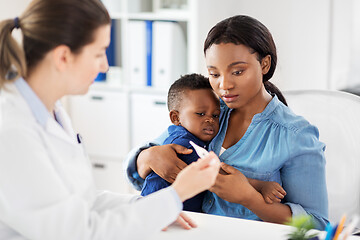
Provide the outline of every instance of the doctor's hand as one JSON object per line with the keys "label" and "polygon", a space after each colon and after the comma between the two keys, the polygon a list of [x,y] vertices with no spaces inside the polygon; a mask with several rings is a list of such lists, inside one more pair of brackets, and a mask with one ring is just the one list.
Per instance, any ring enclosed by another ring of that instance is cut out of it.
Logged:
{"label": "doctor's hand", "polygon": [[246,206],[249,201],[251,201],[253,194],[259,194],[250,184],[247,178],[238,170],[231,166],[221,162],[221,169],[222,171],[218,174],[215,185],[209,190],[214,193],[223,199],[230,202],[242,204],[242,205]]}
{"label": "doctor's hand", "polygon": [[177,153],[182,154],[188,154],[192,153],[192,150],[176,144],[166,144],[168,145],[156,146],[152,147],[142,151],[139,155],[137,161],[137,169],[139,174],[141,178],[145,179],[148,174],[153,171],[162,178],[171,183],[174,181],[179,172],[188,165],[183,161],[177,157]]}
{"label": "doctor's hand", "polygon": [[176,179],[172,185],[173,188],[175,189],[179,196],[181,201],[183,202],[199,193],[208,189],[213,186],[216,180],[220,167],[220,162],[218,158],[214,152],[210,152],[206,158],[202,159],[198,159],[198,161],[192,163],[185,168],[178,174]]}
{"label": "doctor's hand", "polygon": [[[182,211],[179,215],[179,216],[175,222],[174,223],[179,225],[183,228],[187,230],[190,230],[192,228],[196,228],[197,226],[197,224],[189,217],[183,212]],[[167,227],[162,230],[163,231],[165,231],[169,228]]]}

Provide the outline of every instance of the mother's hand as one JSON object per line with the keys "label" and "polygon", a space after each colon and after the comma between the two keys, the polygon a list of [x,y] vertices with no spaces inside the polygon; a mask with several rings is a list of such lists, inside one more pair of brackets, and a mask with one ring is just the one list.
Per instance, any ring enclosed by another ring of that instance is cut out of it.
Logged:
{"label": "mother's hand", "polygon": [[180,171],[188,165],[183,161],[177,157],[177,153],[182,154],[191,154],[192,150],[176,144],[166,144],[168,145],[156,146],[152,147],[142,151],[139,155],[137,161],[137,169],[139,174],[141,178],[145,179],[148,174],[153,171],[162,178],[171,183],[173,182]]}
{"label": "mother's hand", "polygon": [[246,206],[247,202],[251,200],[253,194],[259,194],[250,184],[247,178],[238,170],[233,167],[228,165],[224,163],[221,163],[221,168],[222,170],[220,174],[218,174],[215,185],[209,190],[214,193],[223,199],[230,202],[242,204],[242,205]]}
{"label": "mother's hand", "polygon": [[222,163],[221,167],[225,173],[218,174],[215,185],[209,190],[213,192],[223,199],[227,201],[240,204],[247,208],[255,214],[264,221],[272,222],[277,223],[283,223],[289,220],[292,215],[292,213],[289,206],[285,204],[275,202],[271,204],[266,203],[262,195],[258,192],[250,184],[247,178],[238,170],[226,164]]}

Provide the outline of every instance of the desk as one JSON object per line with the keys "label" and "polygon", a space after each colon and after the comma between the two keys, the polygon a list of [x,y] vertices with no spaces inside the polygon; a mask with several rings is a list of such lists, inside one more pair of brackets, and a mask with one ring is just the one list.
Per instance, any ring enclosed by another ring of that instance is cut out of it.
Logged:
{"label": "desk", "polygon": [[[287,240],[287,234],[293,231],[293,228],[285,225],[268,223],[264,222],[247,220],[235,218],[226,217],[190,212],[185,213],[197,223],[198,227],[190,230],[185,230],[175,224],[170,226],[167,231],[156,234],[148,239],[155,240],[194,240],[192,239],[201,240],[224,240],[228,239],[249,240],[263,240],[267,239],[276,240]],[[360,240],[360,237],[353,236],[348,238],[348,240]],[[319,236],[324,236],[323,231]]]}

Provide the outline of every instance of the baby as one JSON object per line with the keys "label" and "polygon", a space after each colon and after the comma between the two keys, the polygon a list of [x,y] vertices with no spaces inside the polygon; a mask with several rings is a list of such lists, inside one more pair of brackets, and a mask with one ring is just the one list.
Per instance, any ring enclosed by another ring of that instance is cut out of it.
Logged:
{"label": "baby", "polygon": [[[208,78],[198,74],[189,74],[183,76],[172,84],[168,92],[168,108],[171,122],[174,124],[168,127],[168,136],[162,144],[177,144],[193,150],[192,154],[178,154],[179,158],[188,164],[198,160],[198,156],[189,142],[189,140],[206,149],[208,149],[209,142],[217,135],[219,128],[220,104],[218,97],[213,91]],[[265,200],[269,203],[273,201],[279,201],[286,193],[277,182],[265,182],[253,179],[249,179],[250,184],[257,190],[263,194]],[[170,185],[171,184],[152,171],[146,178],[142,190],[141,195],[145,196],[153,192],[157,191]],[[205,192],[203,192],[184,202],[184,210],[198,212],[202,212],[202,204]]]}

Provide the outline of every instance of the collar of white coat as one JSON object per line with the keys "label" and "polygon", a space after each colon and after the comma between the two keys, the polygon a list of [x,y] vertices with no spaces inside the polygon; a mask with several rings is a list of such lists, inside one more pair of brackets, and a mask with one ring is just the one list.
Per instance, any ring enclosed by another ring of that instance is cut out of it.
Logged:
{"label": "collar of white coat", "polygon": [[39,98],[36,94],[23,78],[18,78],[14,83],[17,89],[28,105],[36,120],[41,126],[49,132],[63,139],[68,142],[76,143],[76,136],[71,126],[71,122],[66,113],[62,107],[60,101],[57,101],[55,104],[54,112],[56,120],[52,117],[42,101]]}

